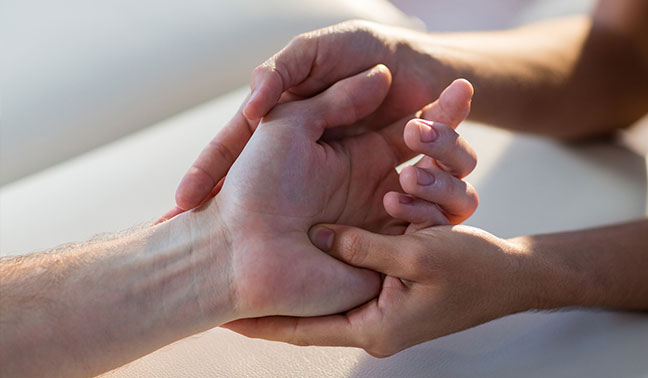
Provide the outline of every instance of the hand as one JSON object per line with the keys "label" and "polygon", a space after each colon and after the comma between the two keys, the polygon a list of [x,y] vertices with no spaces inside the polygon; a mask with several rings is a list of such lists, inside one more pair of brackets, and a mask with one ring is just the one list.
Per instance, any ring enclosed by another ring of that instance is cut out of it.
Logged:
{"label": "hand", "polygon": [[[258,125],[259,119],[265,115],[278,103],[313,96],[338,81],[368,69],[380,63],[387,65],[393,74],[393,82],[383,103],[357,121],[355,126],[326,131],[332,137],[356,134],[368,129],[376,130],[412,114],[439,96],[442,90],[449,82],[439,82],[439,64],[415,44],[419,34],[405,29],[390,27],[363,21],[350,21],[301,35],[295,38],[282,50],[253,71],[251,81],[252,93],[244,102],[234,118],[225,127],[205,148],[181,182],[176,193],[177,208],[166,214],[164,218],[170,218],[178,213],[195,207],[215,195],[219,189],[219,183],[226,174]],[[450,125],[449,121],[439,121]]]}
{"label": "hand", "polygon": [[[522,245],[500,239],[482,230],[465,226],[439,226],[399,236],[383,236],[348,226],[325,225],[314,227],[311,233],[314,244],[330,240],[319,247],[348,264],[377,271],[385,274],[380,295],[371,301],[344,314],[313,318],[272,317],[240,320],[224,326],[246,336],[286,342],[298,345],[346,346],[361,347],[375,357],[385,357],[417,344],[469,328],[505,315],[526,310],[529,288],[523,285],[525,272],[520,269],[525,253]],[[336,237],[329,238],[332,231]]]}
{"label": "hand", "polygon": [[[240,301],[241,317],[277,314],[310,316],[343,311],[373,298],[379,290],[379,277],[375,272],[355,269],[318,251],[308,240],[307,232],[311,225],[324,222],[354,225],[385,234],[402,234],[411,217],[425,214],[408,209],[410,204],[389,203],[400,189],[396,165],[414,155],[407,143],[418,151],[439,157],[442,165],[465,173],[474,167],[473,153],[456,136],[450,126],[433,124],[438,136],[433,142],[422,143],[418,135],[421,126],[418,121],[409,123],[404,141],[400,122],[377,131],[329,142],[320,139],[326,128],[352,124],[374,110],[383,100],[389,88],[391,75],[386,67],[379,65],[370,70],[339,82],[318,96],[277,106],[265,117],[228,174],[220,193],[207,208],[206,217],[220,219],[233,246],[233,283]],[[467,114],[472,89],[466,81],[457,81],[444,92],[440,99],[426,108],[423,113],[456,124]],[[469,193],[463,186],[429,187],[423,195],[434,195],[440,209],[474,211]],[[391,217],[385,209],[400,214],[401,220]],[[439,183],[449,174],[438,171]],[[426,161],[435,162],[431,156]]]}

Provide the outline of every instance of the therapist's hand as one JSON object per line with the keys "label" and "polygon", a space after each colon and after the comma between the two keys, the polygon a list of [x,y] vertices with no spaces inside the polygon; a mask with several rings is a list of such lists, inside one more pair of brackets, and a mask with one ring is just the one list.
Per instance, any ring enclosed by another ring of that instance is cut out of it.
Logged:
{"label": "therapist's hand", "polygon": [[310,233],[313,242],[323,250],[349,264],[377,271],[386,274],[379,297],[344,314],[312,318],[273,317],[240,320],[224,326],[247,336],[285,342],[300,345],[344,346],[360,347],[375,357],[385,357],[417,344],[466,329],[505,315],[521,311],[528,307],[530,287],[525,287],[525,273],[522,268],[525,254],[522,246],[496,237],[482,230],[465,226],[438,226],[399,236],[386,236],[347,226],[333,225],[321,225],[313,228]]}
{"label": "therapist's hand", "polygon": [[[449,82],[439,82],[440,65],[416,43],[419,33],[363,21],[350,21],[297,36],[282,50],[255,69],[251,78],[252,91],[235,116],[206,147],[182,180],[176,193],[177,208],[166,215],[167,219],[184,210],[194,208],[218,192],[219,184],[257,127],[260,118],[267,114],[277,103],[306,98],[317,94],[340,80],[354,75],[380,63],[385,64],[393,74],[393,81],[384,102],[373,111],[358,119],[354,126],[327,131],[327,138],[338,138],[344,135],[357,134],[368,129],[379,129],[412,114],[428,103],[438,98],[442,90]],[[434,120],[451,125],[449,121]]]}

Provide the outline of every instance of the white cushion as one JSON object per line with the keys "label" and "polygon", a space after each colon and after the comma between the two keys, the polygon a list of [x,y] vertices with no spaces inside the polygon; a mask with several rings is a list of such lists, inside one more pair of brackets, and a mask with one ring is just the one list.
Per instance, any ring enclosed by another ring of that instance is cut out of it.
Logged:
{"label": "white cushion", "polygon": [[411,25],[411,21],[385,0],[286,0],[274,1],[252,0],[222,1],[192,0],[120,0],[98,1],[70,0],[5,0],[0,3],[0,34],[2,109],[0,132],[0,185],[53,164],[140,128],[144,127],[247,82],[252,68],[277,51],[295,34],[352,18],[361,18],[392,24]]}

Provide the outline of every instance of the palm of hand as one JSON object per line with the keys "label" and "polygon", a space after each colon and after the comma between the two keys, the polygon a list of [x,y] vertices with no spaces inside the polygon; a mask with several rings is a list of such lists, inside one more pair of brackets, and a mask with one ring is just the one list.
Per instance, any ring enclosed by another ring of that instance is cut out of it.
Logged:
{"label": "palm of hand", "polygon": [[273,314],[310,316],[342,311],[372,298],[379,291],[380,281],[376,272],[353,268],[323,253],[311,244],[306,232],[313,224],[325,222],[362,226],[383,233],[402,233],[407,225],[388,216],[382,204],[382,198],[386,192],[400,188],[395,167],[397,158],[383,137],[374,132],[329,143],[317,141],[319,136],[313,134],[313,127],[287,111],[278,110],[264,119],[231,169],[217,198],[221,214],[227,219],[234,250],[234,275],[243,316],[260,316]]}

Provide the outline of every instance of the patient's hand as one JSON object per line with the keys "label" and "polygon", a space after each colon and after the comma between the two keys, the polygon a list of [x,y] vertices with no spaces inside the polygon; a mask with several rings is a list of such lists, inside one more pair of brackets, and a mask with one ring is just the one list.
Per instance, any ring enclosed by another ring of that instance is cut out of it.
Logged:
{"label": "patient's hand", "polygon": [[282,50],[255,69],[251,78],[252,97],[245,100],[236,115],[207,146],[183,179],[176,193],[177,210],[169,213],[169,217],[183,210],[194,208],[217,191],[217,184],[225,175],[257,126],[260,118],[266,115],[277,103],[313,96],[339,81],[382,62],[393,72],[393,83],[384,102],[373,111],[368,113],[353,126],[344,129],[357,134],[362,130],[383,128],[404,117],[411,116],[423,106],[438,97],[446,83],[442,77],[438,61],[429,54],[425,46],[419,44],[421,35],[405,29],[390,27],[364,21],[348,21],[343,23],[297,36]]}
{"label": "patient's hand", "polygon": [[359,147],[365,145],[352,138],[344,142],[327,143],[319,140],[326,128],[350,124],[374,110],[383,100],[389,88],[391,75],[385,66],[377,67],[340,82],[314,98],[279,105],[264,118],[227,175],[220,193],[204,212],[206,222],[213,218],[222,223],[231,244],[232,273],[238,315],[247,317],[273,314],[306,316],[339,312],[371,299],[379,292],[380,280],[377,273],[349,266],[321,252],[310,242],[307,232],[313,224],[321,222],[338,222],[352,224],[372,224],[374,230],[400,232],[404,231],[404,223],[390,218],[382,208],[382,196],[389,190],[398,189],[398,177],[394,169],[396,158],[380,135],[364,136],[375,139],[372,144],[380,155]]}
{"label": "patient's hand", "polygon": [[[220,193],[207,207],[205,222],[215,218],[224,223],[232,248],[233,272],[240,316],[258,316],[270,314],[309,315],[339,312],[372,298],[378,291],[380,283],[377,273],[350,267],[320,252],[309,241],[307,232],[313,224],[324,222],[361,226],[377,232],[395,234],[404,232],[410,218],[431,213],[418,202],[406,204],[390,204],[390,196],[401,190],[395,166],[414,154],[402,136],[402,122],[381,130],[330,142],[319,139],[326,128],[351,124],[373,111],[382,101],[388,90],[391,75],[385,66],[377,67],[340,82],[314,98],[279,105],[263,120],[229,173]],[[456,125],[467,114],[472,88],[465,82],[456,82],[439,100],[426,108],[424,114]],[[448,136],[452,129],[441,132],[432,143],[417,143],[412,140],[411,129],[415,122],[411,122],[405,138],[413,150],[430,153],[445,162],[440,164],[468,172],[474,165],[462,168],[453,162],[472,151]],[[466,193],[437,187],[446,194],[436,198],[443,215],[458,203],[470,202]],[[388,209],[405,221],[392,218],[385,210],[383,199]],[[475,209],[468,206],[462,216],[467,217]],[[425,199],[425,193],[411,193]],[[426,157],[425,162],[434,162],[433,157]]]}

